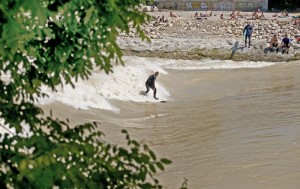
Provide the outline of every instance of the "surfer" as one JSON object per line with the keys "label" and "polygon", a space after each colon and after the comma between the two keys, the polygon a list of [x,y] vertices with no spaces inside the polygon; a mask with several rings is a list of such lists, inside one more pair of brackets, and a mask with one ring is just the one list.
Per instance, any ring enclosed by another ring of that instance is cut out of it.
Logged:
{"label": "surfer", "polygon": [[145,85],[146,85],[146,89],[147,89],[145,93],[146,94],[149,92],[150,88],[154,91],[154,99],[158,100],[158,98],[156,96],[156,91],[155,82],[156,78],[159,74],[158,70],[157,72],[156,70],[155,74],[154,74],[150,76],[149,77],[146,82]]}
{"label": "surfer", "polygon": [[245,39],[245,48],[247,45],[247,39],[249,40],[248,42],[248,46],[250,49],[251,42],[251,38],[253,30],[252,25],[251,27],[250,22],[248,22],[243,31],[243,32]]}

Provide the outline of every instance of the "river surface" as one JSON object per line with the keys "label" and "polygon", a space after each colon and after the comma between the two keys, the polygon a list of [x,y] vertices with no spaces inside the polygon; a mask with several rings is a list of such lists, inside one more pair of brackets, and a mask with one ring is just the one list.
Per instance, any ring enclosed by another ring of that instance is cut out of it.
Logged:
{"label": "river surface", "polygon": [[[46,112],[50,109],[54,110],[56,116],[61,118],[69,117],[72,124],[94,121],[100,122],[99,129],[106,133],[105,140],[115,143],[123,143],[124,137],[120,131],[124,128],[128,130],[132,137],[149,144],[159,156],[170,158],[174,162],[165,168],[166,170],[158,175],[163,185],[169,189],[179,188],[185,177],[188,179],[188,187],[194,189],[295,189],[300,187],[300,62],[282,63],[264,63],[208,61],[204,64],[200,61],[196,62],[126,57],[126,66],[119,72],[126,74],[114,76],[103,82],[116,81],[104,90],[115,91],[109,95],[102,89],[97,90],[114,108],[103,110],[99,108],[79,108],[66,103],[55,101],[43,106]],[[131,96],[132,92],[138,94],[138,89],[144,90],[143,85],[148,75],[157,70],[161,72],[157,79],[158,96],[168,99],[166,103],[152,102],[152,90],[148,96],[149,101],[139,97]],[[134,61],[152,65],[147,70],[144,66],[130,67]],[[72,100],[76,102],[76,94]],[[117,68],[114,74],[119,74]],[[123,83],[117,80],[124,79]],[[139,71],[145,68],[145,72]],[[139,83],[138,87],[133,83]]]}

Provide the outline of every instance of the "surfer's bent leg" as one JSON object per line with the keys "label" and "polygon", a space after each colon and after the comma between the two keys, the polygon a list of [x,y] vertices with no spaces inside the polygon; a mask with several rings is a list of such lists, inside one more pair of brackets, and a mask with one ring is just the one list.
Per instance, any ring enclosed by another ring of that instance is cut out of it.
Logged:
{"label": "surfer's bent leg", "polygon": [[146,88],[145,94],[149,92],[150,88],[148,84],[147,86],[147,83],[145,84]]}
{"label": "surfer's bent leg", "polygon": [[157,99],[156,94],[156,88],[154,87],[152,88],[154,92],[154,98]]}

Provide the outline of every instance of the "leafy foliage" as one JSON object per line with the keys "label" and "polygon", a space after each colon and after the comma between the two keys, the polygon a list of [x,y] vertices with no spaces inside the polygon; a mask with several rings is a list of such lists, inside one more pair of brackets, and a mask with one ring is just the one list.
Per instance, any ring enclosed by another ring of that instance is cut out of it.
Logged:
{"label": "leafy foliage", "polygon": [[104,134],[96,129],[97,123],[88,123],[71,128],[69,123],[43,115],[43,111],[35,105],[37,97],[47,96],[41,91],[41,86],[50,87],[54,92],[58,85],[69,84],[74,86],[72,78],[88,79],[92,70],[98,67],[108,73],[112,72],[111,59],[122,64],[122,52],[116,42],[116,38],[119,32],[129,32],[131,27],[137,30],[143,39],[147,39],[139,26],[151,18],[137,10],[139,0],[41,0],[0,0],[0,74],[0,127],[8,133],[1,136],[0,147],[0,188],[51,188],[56,185],[65,188],[163,188],[154,175],[158,170],[164,170],[164,166],[172,162],[166,158],[158,159],[155,154],[147,145],[143,145],[131,139],[126,131],[121,131],[126,135],[127,147],[121,147],[107,143],[100,138]]}
{"label": "leafy foliage", "polygon": [[[102,133],[98,131],[94,131],[96,124],[87,124],[71,129],[65,123],[48,118],[42,122],[43,126],[47,128],[49,132],[45,132],[41,129],[37,129],[35,133],[32,137],[27,138],[16,136],[4,139],[3,144],[12,144],[18,142],[12,146],[2,146],[1,152],[1,156],[6,172],[2,170],[1,177],[1,181],[17,188],[50,188],[54,185],[64,188],[72,188],[75,186],[79,188],[106,188],[110,186],[113,188],[130,188],[134,187],[147,188],[160,188],[162,187],[154,176],[157,170],[164,170],[163,163],[166,164],[172,163],[168,160],[164,159],[154,159],[150,154],[154,153],[145,145],[141,146],[137,141],[130,139],[128,133],[124,130],[128,144],[127,148],[120,147],[108,144],[100,140]],[[64,131],[60,129],[63,124],[67,129]],[[93,131],[92,134],[86,134],[86,130]]]}

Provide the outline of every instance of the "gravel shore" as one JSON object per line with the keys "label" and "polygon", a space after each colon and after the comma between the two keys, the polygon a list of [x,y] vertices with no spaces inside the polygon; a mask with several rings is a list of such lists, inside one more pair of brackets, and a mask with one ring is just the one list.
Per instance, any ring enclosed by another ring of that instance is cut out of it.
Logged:
{"label": "gravel shore", "polygon": [[[287,17],[273,17],[274,13],[264,13],[264,17],[260,19],[251,19],[252,13],[241,12],[242,17],[233,20],[229,19],[229,12],[213,12],[211,17],[202,17],[199,20],[194,18],[195,11],[173,12],[176,15],[180,15],[180,17],[172,18],[169,16],[169,12],[160,11],[148,13],[156,18],[164,16],[166,22],[161,22],[154,20],[147,24],[143,28],[147,35],[151,39],[151,43],[146,42],[139,39],[133,31],[129,35],[121,34],[118,40],[118,42],[123,51],[124,55],[130,55],[179,59],[202,59],[200,58],[243,60],[262,61],[273,61],[271,62],[298,60],[300,59],[300,44],[296,41],[296,37],[300,35],[300,25],[294,25],[292,16],[300,15],[296,13],[292,14]],[[292,45],[288,54],[270,52],[269,41],[274,34],[278,34],[278,38],[281,42],[283,35],[288,34],[292,41]],[[254,30],[252,38],[252,44],[250,48],[244,46],[243,29],[248,22],[250,22]],[[225,19],[219,19],[222,13]]]}

